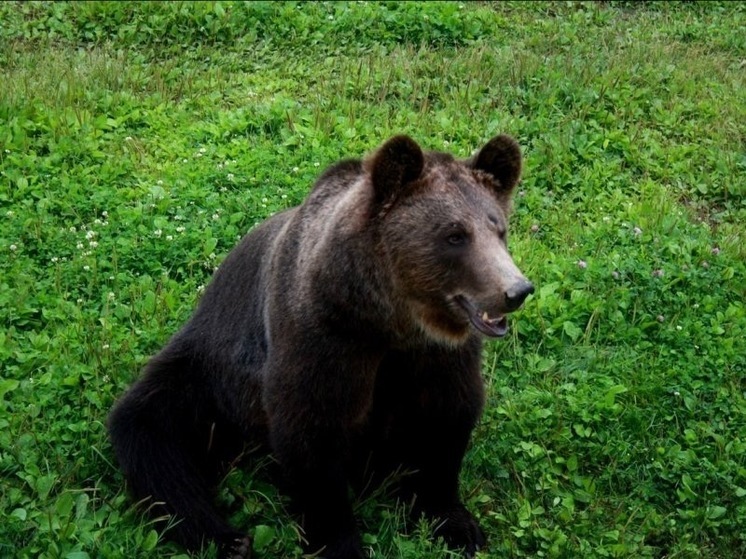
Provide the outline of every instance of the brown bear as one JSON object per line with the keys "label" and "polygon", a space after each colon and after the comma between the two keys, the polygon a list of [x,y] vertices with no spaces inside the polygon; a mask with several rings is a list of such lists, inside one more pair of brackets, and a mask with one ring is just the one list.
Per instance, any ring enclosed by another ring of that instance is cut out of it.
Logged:
{"label": "brown bear", "polygon": [[506,245],[511,196],[521,171],[520,149],[513,139],[502,134],[492,139],[471,159],[459,160],[445,153],[425,152],[408,136],[394,136],[365,160],[345,160],[324,171],[303,204],[274,216],[246,235],[220,266],[190,320],[147,365],[142,376],[116,404],[107,423],[113,447],[134,497],[149,500],[149,511],[156,516],[170,515],[178,521],[169,534],[190,550],[216,540],[222,557],[251,557],[250,537],[228,525],[212,501],[220,465],[242,450],[240,444],[263,445],[274,456],[281,469],[283,484],[300,515],[308,550],[329,559],[359,559],[365,557],[347,491],[402,470],[397,495],[412,505],[412,513],[436,521],[436,533],[469,556],[485,544],[484,533],[459,498],[459,472],[469,438],[483,408],[484,390],[480,371],[482,336],[501,337],[508,331],[506,314],[519,308],[533,288],[513,262]]}

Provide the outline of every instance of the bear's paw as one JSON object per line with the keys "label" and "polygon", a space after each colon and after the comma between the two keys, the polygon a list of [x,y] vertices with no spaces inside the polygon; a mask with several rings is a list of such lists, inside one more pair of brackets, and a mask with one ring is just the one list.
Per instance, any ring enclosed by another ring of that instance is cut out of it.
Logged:
{"label": "bear's paw", "polygon": [[246,536],[239,536],[221,545],[219,555],[220,559],[251,559],[252,555],[252,543],[250,537]]}
{"label": "bear's paw", "polygon": [[434,531],[435,535],[443,538],[450,549],[462,549],[465,557],[472,558],[474,554],[485,546],[486,538],[474,516],[462,505],[458,504],[439,512],[435,515],[438,521]]}
{"label": "bear's paw", "polygon": [[331,544],[327,545],[325,549],[319,554],[319,559],[367,559],[368,555],[364,552],[358,535],[354,534],[339,540]]}

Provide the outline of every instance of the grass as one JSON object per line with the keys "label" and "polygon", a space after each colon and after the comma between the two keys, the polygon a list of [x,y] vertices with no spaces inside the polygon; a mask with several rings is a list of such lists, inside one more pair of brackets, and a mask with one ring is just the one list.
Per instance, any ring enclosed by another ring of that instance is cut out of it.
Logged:
{"label": "grass", "polygon": [[[342,157],[362,155],[395,133],[406,132],[428,147],[466,155],[497,132],[511,132],[525,148],[526,168],[511,228],[511,250],[538,290],[514,320],[510,339],[488,344],[484,360],[490,400],[464,465],[463,496],[484,525],[491,544],[481,557],[746,558],[746,185],[745,8],[739,3],[391,3],[103,3],[11,2],[0,4],[0,470],[0,556],[55,558],[185,556],[144,519],[127,496],[102,424],[112,404],[155,351],[186,320],[213,270],[242,234],[272,213],[301,201],[321,169]],[[297,527],[258,466],[229,473],[219,493],[235,524],[252,531],[258,557],[300,557]],[[403,511],[382,497],[357,503],[365,541],[375,558],[450,558],[425,525],[406,527]]]}

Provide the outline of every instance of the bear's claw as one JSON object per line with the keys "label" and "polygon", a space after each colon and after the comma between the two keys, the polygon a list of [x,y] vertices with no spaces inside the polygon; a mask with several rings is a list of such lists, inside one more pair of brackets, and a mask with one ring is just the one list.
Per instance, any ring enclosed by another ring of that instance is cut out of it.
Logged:
{"label": "bear's claw", "polygon": [[250,537],[246,536],[242,536],[235,539],[224,546],[222,551],[219,555],[221,559],[251,559],[252,555],[252,545]]}
{"label": "bear's claw", "polygon": [[442,537],[450,548],[462,549],[466,558],[473,558],[476,552],[485,546],[486,538],[482,530],[474,517],[463,505],[459,504],[436,514],[440,521],[434,531],[435,535]]}

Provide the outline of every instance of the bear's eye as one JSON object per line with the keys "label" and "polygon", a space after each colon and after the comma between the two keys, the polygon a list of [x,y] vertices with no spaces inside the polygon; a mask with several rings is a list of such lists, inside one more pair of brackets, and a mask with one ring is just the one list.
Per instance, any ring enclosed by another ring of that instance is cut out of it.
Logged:
{"label": "bear's eye", "polygon": [[450,232],[446,238],[446,240],[450,245],[455,246],[463,246],[468,240],[468,236],[466,232],[460,229],[455,229]]}

